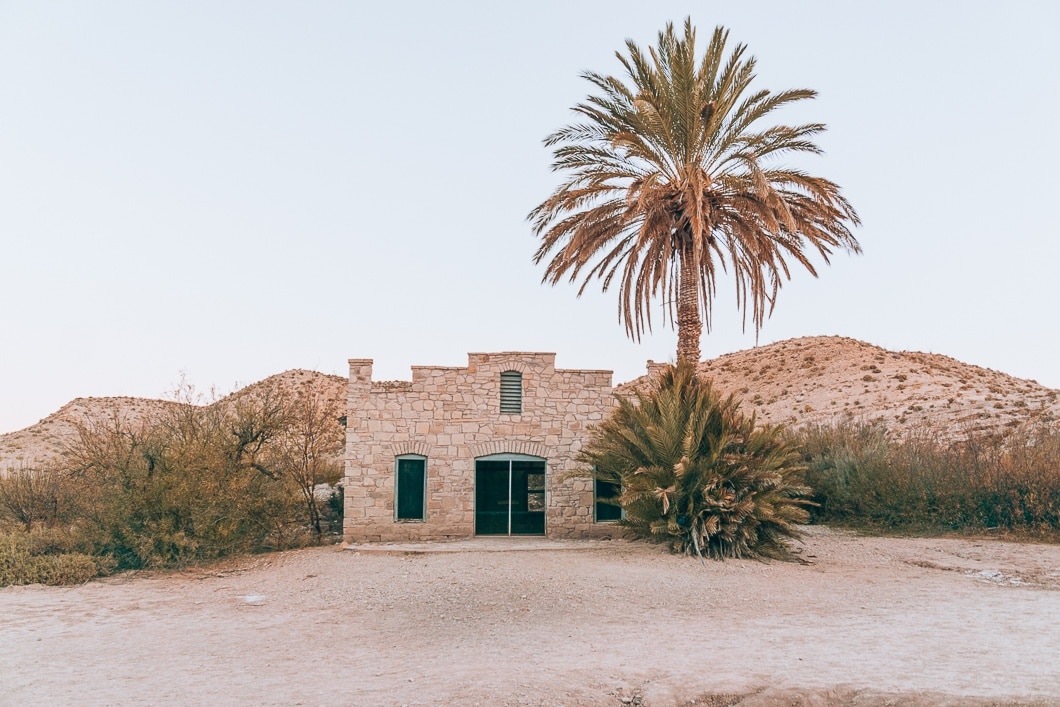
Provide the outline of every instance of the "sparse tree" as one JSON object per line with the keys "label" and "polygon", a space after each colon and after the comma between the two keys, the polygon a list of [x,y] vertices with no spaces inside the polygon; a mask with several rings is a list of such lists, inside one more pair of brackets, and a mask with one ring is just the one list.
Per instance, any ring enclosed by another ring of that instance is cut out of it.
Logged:
{"label": "sparse tree", "polygon": [[318,543],[323,540],[325,533],[322,523],[321,500],[318,494],[319,488],[333,486],[342,478],[343,470],[342,458],[345,441],[344,428],[339,419],[345,411],[342,403],[329,395],[327,388],[314,382],[306,382],[283,394],[282,422],[270,444],[268,463],[256,467],[271,478],[293,483],[300,492],[306,513],[306,518]]}
{"label": "sparse tree", "polygon": [[583,75],[598,91],[573,108],[582,118],[549,136],[544,143],[554,149],[553,169],[564,173],[565,181],[528,216],[540,241],[534,262],[547,262],[543,281],[554,285],[563,279],[582,280],[579,295],[597,278],[605,291],[616,282],[619,288],[619,319],[635,340],[651,327],[650,302],[662,298],[665,317],[678,328],[677,360],[699,363],[702,326],[709,328],[719,272],[732,271],[738,304],[746,317],[749,310],[756,332],[771,312],[782,280],[790,279],[790,264],[798,264],[816,277],[811,255],[814,251],[826,261],[834,250],[861,251],[849,227],[859,223],[857,214],[833,182],[779,163],[780,159],[821,150],[813,139],[826,128],[818,122],[792,126],[765,122],[780,108],[815,97],[809,88],[774,92],[752,88],[756,63],[741,43],[726,55],[728,30],[716,28],[702,58],[696,55],[696,32],[688,19],[681,34],[670,23],[647,53],[629,39],[618,57],[625,71],[625,79],[588,72]]}

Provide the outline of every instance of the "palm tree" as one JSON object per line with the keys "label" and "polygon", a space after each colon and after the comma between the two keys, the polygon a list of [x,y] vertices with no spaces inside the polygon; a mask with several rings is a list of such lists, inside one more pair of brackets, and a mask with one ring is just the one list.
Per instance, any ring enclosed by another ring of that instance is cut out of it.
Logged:
{"label": "palm tree", "polygon": [[647,54],[629,39],[626,54],[617,53],[628,80],[588,72],[582,75],[600,91],[573,108],[583,119],[550,135],[544,143],[554,150],[553,170],[564,172],[567,179],[528,216],[540,241],[534,263],[548,262],[542,282],[582,279],[579,296],[593,279],[601,279],[604,292],[618,278],[620,319],[634,340],[651,328],[650,301],[662,297],[665,318],[674,323],[675,303],[679,361],[699,362],[702,327],[709,329],[718,273],[731,270],[736,286],[737,303],[745,318],[750,310],[756,333],[771,312],[782,279],[790,279],[789,261],[818,275],[809,255],[815,250],[826,261],[835,248],[861,252],[850,230],[860,219],[834,182],[777,163],[777,159],[799,153],[821,153],[812,138],[826,128],[823,124],[762,125],[772,111],[817,95],[807,88],[784,91],[752,90],[755,62],[741,43],[725,58],[728,30],[717,27],[702,59],[696,60],[695,31],[688,18],[681,37],[670,23]]}
{"label": "palm tree", "polygon": [[664,368],[645,390],[637,390],[630,396],[616,396],[617,407],[595,430],[577,458],[582,466],[572,475],[593,477],[621,488],[616,502],[625,510],[621,523],[633,537],[658,542],[668,542],[673,551],[712,557],[791,557],[785,539],[799,536],[798,524],[807,522],[810,490],[801,482],[804,467],[799,446],[778,427],[758,425],[754,415],[744,416],[734,395],[724,397],[686,361]]}

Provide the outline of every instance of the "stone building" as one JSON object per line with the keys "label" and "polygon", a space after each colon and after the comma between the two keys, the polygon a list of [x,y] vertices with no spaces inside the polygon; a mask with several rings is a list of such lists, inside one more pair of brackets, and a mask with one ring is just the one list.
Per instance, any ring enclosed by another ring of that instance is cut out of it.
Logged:
{"label": "stone building", "polygon": [[351,359],[348,398],[344,531],[347,542],[456,539],[482,535],[542,535],[552,538],[612,536],[618,508],[595,500],[613,494],[616,489],[582,478],[565,478],[576,466],[572,458],[587,441],[589,425],[601,421],[613,406],[612,371],[555,369],[555,353],[502,352],[469,354],[467,367],[412,367],[412,381],[373,381],[371,359]]}

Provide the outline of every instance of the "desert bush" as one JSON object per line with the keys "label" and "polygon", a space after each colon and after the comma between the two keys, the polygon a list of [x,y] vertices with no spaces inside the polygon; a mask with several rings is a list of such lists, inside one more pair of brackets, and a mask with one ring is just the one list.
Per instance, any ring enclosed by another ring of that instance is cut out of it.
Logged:
{"label": "desert bush", "polygon": [[20,525],[26,532],[35,526],[53,527],[68,522],[76,513],[77,493],[68,476],[53,468],[23,466],[0,473],[0,527],[11,524]]}
{"label": "desert bush", "polygon": [[65,531],[35,528],[31,530],[16,530],[0,533],[0,586],[40,583],[52,585],[61,585],[82,583],[113,570],[113,563],[107,558],[93,556],[84,552],[75,536]]}
{"label": "desert bush", "polygon": [[636,393],[632,399],[619,398],[615,411],[598,427],[577,459],[585,466],[581,474],[621,485],[618,501],[626,513],[620,523],[636,538],[669,543],[672,551],[715,557],[788,557],[785,539],[798,536],[796,524],[807,521],[808,490],[801,482],[801,461],[798,447],[785,437],[778,427],[757,425],[754,416],[743,416],[734,396],[723,397],[688,364],[664,369],[649,391]]}
{"label": "desert bush", "polygon": [[252,394],[207,405],[196,404],[193,391],[186,388],[158,419],[134,423],[115,415],[80,425],[78,439],[66,452],[67,465],[86,490],[87,497],[81,528],[97,554],[113,558],[118,568],[172,567],[235,554],[301,546],[320,541],[324,536],[318,502],[310,489],[308,501],[303,486],[335,481],[341,472],[337,462],[343,439],[338,418],[311,388],[294,393],[261,385]]}
{"label": "desert bush", "polygon": [[986,528],[1001,528],[1053,535],[1060,533],[1060,429],[1044,427],[1018,428],[1001,437],[974,438],[964,441],[959,450],[961,460],[974,474],[972,487],[975,493],[971,506],[974,522]]}
{"label": "desert bush", "polygon": [[968,434],[954,440],[929,429],[902,439],[892,439],[880,425],[849,422],[805,429],[797,436],[806,453],[806,482],[814,488],[817,507],[812,514],[817,521],[908,531],[947,530],[977,531],[997,529],[1042,535],[1060,533],[1060,432],[1050,428],[1020,428],[1000,434]]}
{"label": "desert bush", "polygon": [[[334,492],[320,493],[323,487],[334,488],[343,476],[342,455],[345,445],[345,427],[338,421],[345,411],[320,388],[309,385],[304,385],[282,397],[282,420],[266,456],[269,465],[258,467],[266,476],[297,486],[305,513],[304,517],[316,541],[320,543],[328,532],[334,532],[335,509],[332,500]],[[341,532],[341,505],[339,511],[338,532]]]}

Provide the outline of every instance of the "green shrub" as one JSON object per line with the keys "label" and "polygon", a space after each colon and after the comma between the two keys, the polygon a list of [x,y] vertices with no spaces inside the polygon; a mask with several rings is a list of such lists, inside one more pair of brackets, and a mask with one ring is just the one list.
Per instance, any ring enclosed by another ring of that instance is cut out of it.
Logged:
{"label": "green shrub", "polygon": [[119,421],[83,431],[78,459],[78,474],[94,494],[84,529],[97,554],[113,557],[120,568],[175,567],[222,556],[268,549],[268,540],[296,508],[297,495],[280,481],[266,477],[253,467],[249,455],[229,431],[237,422],[206,408],[187,406],[176,410],[157,425],[131,426]]}
{"label": "green shrub", "polygon": [[113,570],[115,564],[106,558],[97,557],[77,551],[77,541],[69,534],[52,531],[14,531],[0,534],[0,586],[41,583],[52,585],[62,585],[82,583]]}
{"label": "green shrub", "polygon": [[51,585],[64,585],[84,583],[102,574],[101,569],[101,558],[83,554],[42,555],[34,558],[33,566],[36,574],[35,582]]}
{"label": "green shrub", "polygon": [[294,394],[260,385],[253,394],[207,406],[192,404],[190,392],[163,413],[159,419],[135,424],[119,417],[90,421],[80,427],[78,441],[67,450],[67,464],[85,490],[84,513],[78,526],[95,554],[112,558],[118,568],[175,567],[231,555],[302,546],[323,540],[324,532],[319,503],[313,491],[317,484],[334,483],[341,475],[340,455],[344,438],[333,403],[312,388],[299,388]]}
{"label": "green shrub", "polygon": [[345,437],[339,415],[341,402],[330,397],[325,386],[303,384],[290,389],[260,383],[251,393],[201,406],[188,387],[178,391],[178,399],[155,419],[132,421],[117,413],[79,423],[77,440],[65,448],[63,462],[52,469],[25,468],[0,478],[0,583],[75,583],[113,570],[152,567],[175,567],[231,555],[295,547],[321,542],[337,523],[341,531],[341,509],[316,490],[336,483],[342,476],[341,456]]}
{"label": "green shrub", "polygon": [[806,522],[809,489],[802,485],[799,448],[782,434],[780,428],[757,425],[754,416],[743,416],[733,395],[723,399],[690,365],[665,368],[651,390],[628,399],[619,398],[617,408],[596,430],[577,459],[587,467],[583,473],[622,487],[618,500],[626,515],[620,522],[634,537],[668,543],[673,551],[719,558],[764,556],[782,558],[790,556],[784,539],[798,536],[796,524]]}
{"label": "green shrub", "polygon": [[881,426],[868,424],[845,423],[802,430],[798,437],[806,453],[806,482],[815,489],[815,520],[858,526],[908,531],[957,530],[974,532],[995,529],[1040,535],[1060,534],[1060,432],[1050,428],[1023,428],[993,435],[968,435],[960,439],[947,439],[928,430],[904,439],[891,439]]}

